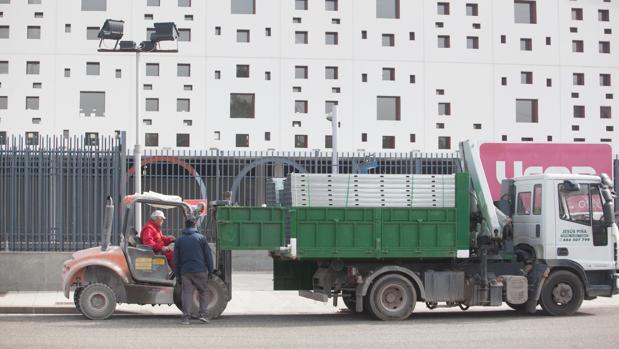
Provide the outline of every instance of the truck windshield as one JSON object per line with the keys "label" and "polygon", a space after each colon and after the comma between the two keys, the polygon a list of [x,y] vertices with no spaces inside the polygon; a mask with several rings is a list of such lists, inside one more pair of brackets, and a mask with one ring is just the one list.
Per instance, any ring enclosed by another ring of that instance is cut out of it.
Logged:
{"label": "truck windshield", "polygon": [[577,223],[592,226],[592,220],[598,220],[602,218],[603,214],[603,207],[598,185],[581,184],[579,190],[575,191],[569,191],[565,189],[563,184],[559,184],[559,209],[561,219],[572,221]]}

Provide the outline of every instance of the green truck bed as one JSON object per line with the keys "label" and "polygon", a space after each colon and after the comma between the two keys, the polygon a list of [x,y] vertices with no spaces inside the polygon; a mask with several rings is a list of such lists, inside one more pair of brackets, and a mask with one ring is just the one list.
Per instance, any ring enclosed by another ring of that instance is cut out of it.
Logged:
{"label": "green truck bed", "polygon": [[296,239],[298,259],[351,258],[359,259],[376,258],[422,258],[455,257],[458,250],[469,250],[469,176],[465,173],[457,173],[456,178],[456,208],[387,208],[300,207],[286,208],[239,207],[217,207],[218,244],[222,250],[268,250],[275,251],[288,245],[292,239]]}

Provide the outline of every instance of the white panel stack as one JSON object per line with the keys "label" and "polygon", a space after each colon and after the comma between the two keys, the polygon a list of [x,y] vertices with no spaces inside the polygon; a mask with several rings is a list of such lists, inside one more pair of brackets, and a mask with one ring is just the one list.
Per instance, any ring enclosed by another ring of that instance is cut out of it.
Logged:
{"label": "white panel stack", "polygon": [[392,175],[370,174],[306,174],[292,173],[286,182],[285,200],[293,206],[310,207],[455,207],[455,175]]}

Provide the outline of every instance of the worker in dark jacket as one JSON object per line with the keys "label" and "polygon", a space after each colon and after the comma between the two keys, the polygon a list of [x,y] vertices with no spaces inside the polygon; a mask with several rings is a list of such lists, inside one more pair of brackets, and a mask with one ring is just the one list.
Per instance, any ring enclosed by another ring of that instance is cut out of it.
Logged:
{"label": "worker in dark jacket", "polygon": [[174,264],[177,281],[181,281],[182,324],[188,325],[190,319],[193,302],[193,294],[194,288],[198,290],[200,307],[198,318],[202,323],[209,323],[209,316],[207,310],[208,301],[207,294],[208,273],[213,273],[213,265],[211,251],[205,236],[199,233],[195,227],[195,221],[190,219],[186,221],[186,227],[183,231],[181,236],[176,240],[174,248]]}

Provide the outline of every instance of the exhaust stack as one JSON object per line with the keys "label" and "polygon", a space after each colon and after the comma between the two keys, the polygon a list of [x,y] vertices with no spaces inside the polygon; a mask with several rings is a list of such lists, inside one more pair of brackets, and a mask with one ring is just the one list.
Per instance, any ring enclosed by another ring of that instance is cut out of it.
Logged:
{"label": "exhaust stack", "polygon": [[106,251],[110,243],[114,211],[114,205],[111,196],[107,196],[107,202],[105,208],[101,232],[102,236],[101,249],[102,251]]}

